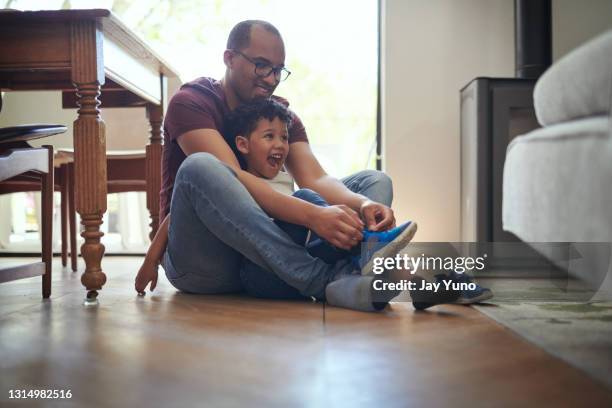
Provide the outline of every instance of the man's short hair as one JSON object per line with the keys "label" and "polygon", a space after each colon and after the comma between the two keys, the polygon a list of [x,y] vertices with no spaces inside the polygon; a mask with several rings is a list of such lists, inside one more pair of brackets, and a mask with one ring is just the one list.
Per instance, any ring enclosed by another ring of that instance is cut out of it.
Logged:
{"label": "man's short hair", "polygon": [[259,20],[247,20],[240,22],[234,26],[229,35],[226,48],[233,50],[241,50],[248,47],[250,44],[250,38],[251,30],[254,25],[260,26],[269,32],[276,35],[280,38],[281,36],[277,28],[267,21]]}

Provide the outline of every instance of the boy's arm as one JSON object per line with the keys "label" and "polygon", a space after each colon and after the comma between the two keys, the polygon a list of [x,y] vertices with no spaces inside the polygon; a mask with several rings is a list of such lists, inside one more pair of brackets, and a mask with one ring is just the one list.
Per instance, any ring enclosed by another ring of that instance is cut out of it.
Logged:
{"label": "boy's arm", "polygon": [[160,225],[150,245],[142,265],[140,268],[135,281],[135,288],[138,293],[143,293],[150,281],[151,284],[150,289],[152,292],[157,285],[158,271],[158,266],[166,248],[168,237],[168,226],[171,215],[167,215]]}

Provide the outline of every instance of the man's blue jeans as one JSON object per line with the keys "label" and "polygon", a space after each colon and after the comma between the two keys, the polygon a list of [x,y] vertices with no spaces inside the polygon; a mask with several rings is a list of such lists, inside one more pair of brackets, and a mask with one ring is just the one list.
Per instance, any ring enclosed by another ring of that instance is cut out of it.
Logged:
{"label": "man's blue jeans", "polygon": [[[178,289],[188,293],[211,294],[238,292],[244,289],[240,279],[240,270],[244,256],[256,264],[273,273],[284,282],[304,296],[333,299],[338,306],[367,310],[371,300],[361,296],[366,283],[354,269],[349,259],[343,260],[331,265],[308,254],[303,246],[296,244],[257,204],[230,168],[209,153],[195,153],[186,158],[176,176],[171,205],[168,244],[163,263],[167,278]],[[341,180],[349,189],[373,200],[390,206],[392,199],[392,184],[388,176],[378,171],[366,170]],[[359,292],[359,298],[349,299],[353,292]]]}

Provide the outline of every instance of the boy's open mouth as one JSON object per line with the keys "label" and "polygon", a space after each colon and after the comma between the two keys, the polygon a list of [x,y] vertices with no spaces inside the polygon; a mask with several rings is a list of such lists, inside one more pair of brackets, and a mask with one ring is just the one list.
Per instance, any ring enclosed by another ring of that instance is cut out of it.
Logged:
{"label": "boy's open mouth", "polygon": [[279,153],[275,153],[277,154],[272,154],[268,156],[267,160],[270,165],[275,168],[279,168],[283,165],[284,159],[283,155]]}

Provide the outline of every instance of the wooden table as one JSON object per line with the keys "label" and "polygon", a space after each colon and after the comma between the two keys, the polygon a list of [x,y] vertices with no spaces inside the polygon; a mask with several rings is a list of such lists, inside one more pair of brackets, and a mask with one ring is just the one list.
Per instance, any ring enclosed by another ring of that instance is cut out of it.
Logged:
{"label": "wooden table", "polygon": [[167,91],[167,77],[177,77],[176,72],[108,10],[94,9],[90,10],[26,11],[0,11],[0,91],[37,90],[62,90],[62,101],[64,109],[78,107],[78,114],[74,123],[75,177],[76,211],[80,214],[84,230],[81,235],[84,239],[81,251],[86,267],[81,280],[87,291],[87,299],[95,304],[98,290],[102,289],[106,278],[101,266],[104,248],[100,241],[103,234],[100,229],[107,202],[107,187],[105,125],[101,117],[100,107],[145,107],[151,128],[149,142],[146,148],[147,206],[151,216],[152,236],[159,223],[159,193],[161,185],[162,120]]}

